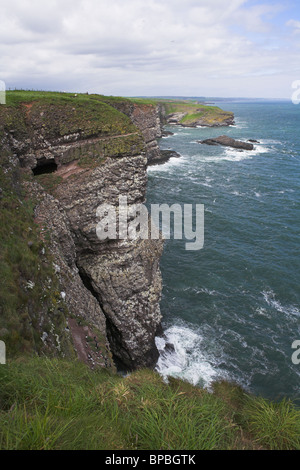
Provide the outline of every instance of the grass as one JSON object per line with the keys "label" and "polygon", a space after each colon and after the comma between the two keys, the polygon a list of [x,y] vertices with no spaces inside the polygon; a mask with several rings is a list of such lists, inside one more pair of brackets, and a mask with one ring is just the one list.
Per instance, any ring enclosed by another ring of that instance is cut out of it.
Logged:
{"label": "grass", "polygon": [[257,398],[249,397],[245,404],[244,411],[244,416],[250,432],[255,435],[256,442],[272,450],[288,450],[295,449],[300,450],[300,415],[299,410],[296,410],[290,401],[284,400],[279,403],[272,403],[261,397]]}
{"label": "grass", "polygon": [[233,113],[224,111],[220,108],[216,106],[204,105],[198,103],[198,102],[190,100],[160,100],[161,104],[164,106],[166,114],[170,114],[180,112],[185,113],[185,114],[180,121],[181,124],[187,125],[191,125],[195,124],[205,118],[205,122],[209,124],[219,124],[231,117],[233,117]]}
{"label": "grass", "polygon": [[[251,397],[236,385],[223,382],[214,384],[213,394],[176,379],[170,379],[168,386],[157,373],[149,370],[138,371],[125,378],[104,370],[91,371],[77,360],[34,358],[34,354],[56,354],[55,339],[58,334],[64,356],[74,358],[74,351],[65,330],[67,310],[61,298],[58,280],[53,269],[53,261],[47,247],[47,233],[42,236],[34,220],[34,203],[22,191],[22,172],[13,163],[13,155],[2,146],[0,156],[0,338],[5,341],[9,354],[7,366],[0,366],[0,449],[126,449],[130,450],[229,449],[300,449],[300,411],[289,401],[274,403],[259,397]],[[103,137],[95,147],[87,148],[85,155],[78,154],[76,158],[82,167],[102,164],[106,157],[140,153],[143,145],[140,135],[127,116],[115,108],[127,107],[132,101],[119,98],[67,93],[16,91],[7,93],[7,106],[0,105],[0,138],[9,134],[21,142],[26,142],[35,126],[47,137],[59,138],[64,135],[80,132],[86,137],[97,136]],[[50,193],[63,181],[56,174],[35,177]],[[190,118],[195,119],[195,107],[200,108],[198,103],[180,102],[181,109],[186,109]],[[45,351],[41,336],[43,331],[53,338],[52,349]],[[170,112],[178,111],[178,104],[173,102],[164,104]],[[154,104],[147,100],[135,101],[147,105]],[[205,107],[212,114],[219,111]],[[106,141],[108,136],[122,136]],[[31,125],[27,124],[29,112]]]}
{"label": "grass", "polygon": [[41,337],[43,331],[47,332],[55,341],[55,335],[59,336],[65,351],[71,354],[71,345],[65,332],[67,309],[61,298],[59,284],[53,268],[53,261],[45,240],[41,237],[40,230],[34,220],[34,202],[26,197],[21,185],[21,174],[17,168],[7,171],[9,155],[1,154],[0,181],[1,192],[0,203],[0,338],[5,342],[10,355],[30,354],[34,351],[42,351],[44,347]]}
{"label": "grass", "polygon": [[[104,163],[106,158],[140,154],[144,152],[144,142],[140,132],[127,115],[121,111],[131,103],[128,99],[117,97],[108,97],[97,95],[36,91],[15,90],[6,92],[6,105],[0,105],[0,149],[2,153],[1,143],[8,145],[11,138],[18,142],[18,151],[21,155],[36,145],[33,136],[38,133],[46,140],[52,141],[55,145],[67,141],[75,141],[79,137],[84,144],[80,146],[70,147],[61,160],[63,164],[77,160],[80,166],[92,169]],[[36,179],[49,193],[54,195],[57,187],[62,182],[62,178],[54,174],[38,175]]]}
{"label": "grass", "polygon": [[79,362],[45,358],[18,359],[0,367],[0,449],[33,450],[37,449],[96,450],[155,450],[282,449],[300,449],[300,411],[290,402],[273,403],[259,397],[250,396],[235,385],[224,382],[217,384],[213,393],[195,387],[178,379],[171,379],[167,385],[158,374],[150,370],[136,371],[125,378],[104,369],[92,371]]}
{"label": "grass", "polygon": [[[80,133],[81,137],[86,138],[96,136],[112,136],[137,132],[136,128],[132,123],[130,118],[110,105],[119,99],[108,98],[97,95],[76,94],[72,93],[44,92],[17,90],[6,92],[6,105],[0,105],[0,127],[7,131],[13,130],[15,138],[31,137],[32,129],[40,128],[45,138],[58,138],[68,134]],[[30,121],[27,120],[30,115]]]}

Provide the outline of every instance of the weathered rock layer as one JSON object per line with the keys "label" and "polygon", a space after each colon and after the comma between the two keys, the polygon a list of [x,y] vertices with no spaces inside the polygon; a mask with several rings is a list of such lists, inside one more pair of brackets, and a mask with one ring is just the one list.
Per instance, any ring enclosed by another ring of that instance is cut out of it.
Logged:
{"label": "weathered rock layer", "polygon": [[[110,349],[117,364],[126,369],[155,365],[158,355],[154,337],[161,321],[160,305],[161,281],[159,262],[163,247],[163,240],[119,240],[101,240],[97,238],[96,227],[98,222],[97,209],[101,204],[108,204],[117,208],[120,195],[127,196],[128,207],[145,201],[148,160],[160,154],[155,136],[160,135],[159,115],[156,106],[141,106],[125,101],[114,106],[94,100],[90,106],[90,115],[87,117],[87,107],[79,109],[75,99],[71,104],[35,102],[19,106],[20,130],[10,115],[9,124],[4,126],[5,132],[1,142],[18,158],[24,176],[27,193],[36,200],[35,215],[36,221],[47,238],[52,254],[69,314],[69,325],[78,354],[89,361],[108,364]],[[96,332],[92,339],[99,349],[99,340],[102,345],[100,356],[92,351],[84,342],[84,332],[89,331],[91,326]],[[8,108],[7,114],[13,115],[15,111]],[[84,114],[80,120],[80,110]]]}
{"label": "weathered rock layer", "polygon": [[226,146],[242,150],[253,150],[255,146],[251,143],[241,141],[237,140],[234,139],[225,135],[223,135],[215,138],[206,139],[198,142],[202,144],[211,145],[219,145]]}

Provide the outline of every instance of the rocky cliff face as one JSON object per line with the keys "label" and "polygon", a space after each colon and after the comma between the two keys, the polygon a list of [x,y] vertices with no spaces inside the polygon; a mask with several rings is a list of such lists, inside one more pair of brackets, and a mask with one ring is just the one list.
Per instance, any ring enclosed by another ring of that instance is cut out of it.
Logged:
{"label": "rocky cliff face", "polygon": [[150,104],[136,103],[128,101],[115,101],[110,104],[117,109],[128,116],[141,132],[145,143],[146,154],[148,162],[155,162],[156,160],[160,160],[160,150],[157,141],[157,139],[162,137],[162,126],[164,122],[165,110],[163,104],[158,102],[155,104]]}
{"label": "rocky cliff face", "polygon": [[[41,230],[41,235],[50,248],[63,299],[67,307],[66,328],[70,331],[75,348],[80,358],[93,365],[97,364],[109,366],[111,362],[110,350],[117,364],[128,369],[154,365],[158,357],[154,339],[161,320],[160,308],[161,280],[159,261],[163,248],[161,240],[99,240],[96,235],[97,217],[96,212],[99,205],[106,204],[117,206],[120,194],[128,197],[128,206],[145,202],[147,160],[155,157],[159,151],[156,140],[160,130],[158,110],[154,107],[143,107],[126,101],[115,106],[96,99],[87,97],[76,101],[75,97],[67,96],[63,103],[60,97],[53,97],[50,103],[42,99],[35,100],[33,95],[33,100],[14,107],[4,106],[0,112],[2,152],[9,152],[18,162],[27,194],[35,200],[35,220]],[[48,341],[45,334],[42,341]]]}

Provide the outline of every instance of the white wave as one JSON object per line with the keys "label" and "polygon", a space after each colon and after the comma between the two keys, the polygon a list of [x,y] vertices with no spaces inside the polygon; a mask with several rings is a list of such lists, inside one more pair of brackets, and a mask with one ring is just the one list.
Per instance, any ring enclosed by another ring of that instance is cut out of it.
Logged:
{"label": "white wave", "polygon": [[195,184],[198,185],[208,187],[213,187],[213,184],[210,184],[214,182],[214,180],[213,179],[209,177],[205,177],[205,180],[201,179],[202,178],[198,176],[194,176],[194,170],[192,171],[187,171],[187,173],[185,175],[186,179],[187,178]]}
{"label": "white wave", "polygon": [[188,286],[183,289],[183,291],[188,292],[192,292],[198,294],[203,293],[211,296],[219,294],[218,293],[218,292],[214,290],[211,290],[207,288],[200,288],[192,287]]}
{"label": "white wave", "polygon": [[[201,383],[208,388],[212,381],[221,375],[218,370],[214,367],[212,363],[201,350],[201,346],[203,342],[203,338],[199,332],[185,326],[173,325],[165,331],[165,339],[161,338],[156,338],[156,344],[161,354],[155,369],[166,379],[170,376],[177,377],[186,380],[194,385]],[[174,350],[170,349],[164,349],[167,343],[174,345]]]}
{"label": "white wave", "polygon": [[226,148],[222,154],[213,156],[208,156],[201,158],[201,161],[206,162],[216,162],[227,161],[238,162],[247,159],[251,159],[253,155],[250,151],[241,151],[237,149]]}
{"label": "white wave", "polygon": [[259,139],[259,143],[261,144],[265,144],[270,145],[270,144],[279,145],[277,144],[281,145],[283,144],[282,142],[274,139]]}
{"label": "white wave", "polygon": [[198,289],[194,289],[196,293],[203,293],[208,295],[213,296],[217,294],[218,294],[218,292],[214,290],[212,290],[205,288],[202,288]]}
{"label": "white wave", "polygon": [[246,121],[241,121],[243,120],[236,119],[235,122],[235,124],[228,126],[231,127],[239,129],[243,129],[248,127],[248,125]]}
{"label": "white wave", "polygon": [[259,307],[256,309],[256,313],[260,316],[266,317],[266,318],[270,319],[271,317],[267,312],[265,308],[261,307]]}
{"label": "white wave", "polygon": [[255,145],[253,150],[243,150],[231,148],[225,148],[224,150],[224,154],[218,157],[211,157],[219,160],[236,161],[241,161],[247,159],[251,159],[255,156],[259,154],[262,154],[270,152],[270,148],[263,146]]}
{"label": "white wave", "polygon": [[169,171],[170,168],[182,165],[182,162],[183,164],[185,160],[183,156],[179,157],[171,157],[167,162],[160,164],[148,166],[147,171],[147,173],[152,173]]}
{"label": "white wave", "polygon": [[293,305],[283,306],[275,297],[275,293],[271,290],[267,291],[263,291],[262,294],[267,304],[277,310],[278,312],[283,313],[289,316],[291,315],[294,316],[300,317],[300,309]]}
{"label": "white wave", "polygon": [[236,190],[231,193],[232,194],[236,196],[243,196],[243,194],[238,191],[236,191]]}
{"label": "white wave", "polygon": [[256,144],[258,145],[254,145],[254,149],[250,152],[252,152],[256,154],[259,154],[268,153],[272,150],[267,146],[262,145],[260,144]]}

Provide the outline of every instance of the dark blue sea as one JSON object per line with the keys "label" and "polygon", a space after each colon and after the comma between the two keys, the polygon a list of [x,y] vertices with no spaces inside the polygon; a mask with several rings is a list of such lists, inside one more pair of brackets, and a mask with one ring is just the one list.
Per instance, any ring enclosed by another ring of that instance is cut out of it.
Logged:
{"label": "dark blue sea", "polygon": [[[252,393],[277,400],[287,397],[300,400],[300,366],[292,363],[292,343],[300,338],[300,106],[287,102],[224,102],[218,106],[235,113],[235,126],[219,128],[199,128],[167,127],[174,135],[160,139],[160,148],[177,150],[182,158],[173,158],[163,165],[149,167],[147,204],[205,204],[205,238],[203,250],[187,252],[184,240],[166,240],[161,265],[163,284],[161,307],[166,338],[157,340],[160,350],[165,340],[173,344],[176,349],[161,357],[156,367],[161,374],[181,377],[196,385],[207,387],[214,381],[223,378],[238,383]],[[201,145],[196,141],[224,134],[242,140],[254,139],[258,141],[253,151],[241,151],[224,147]]]}

